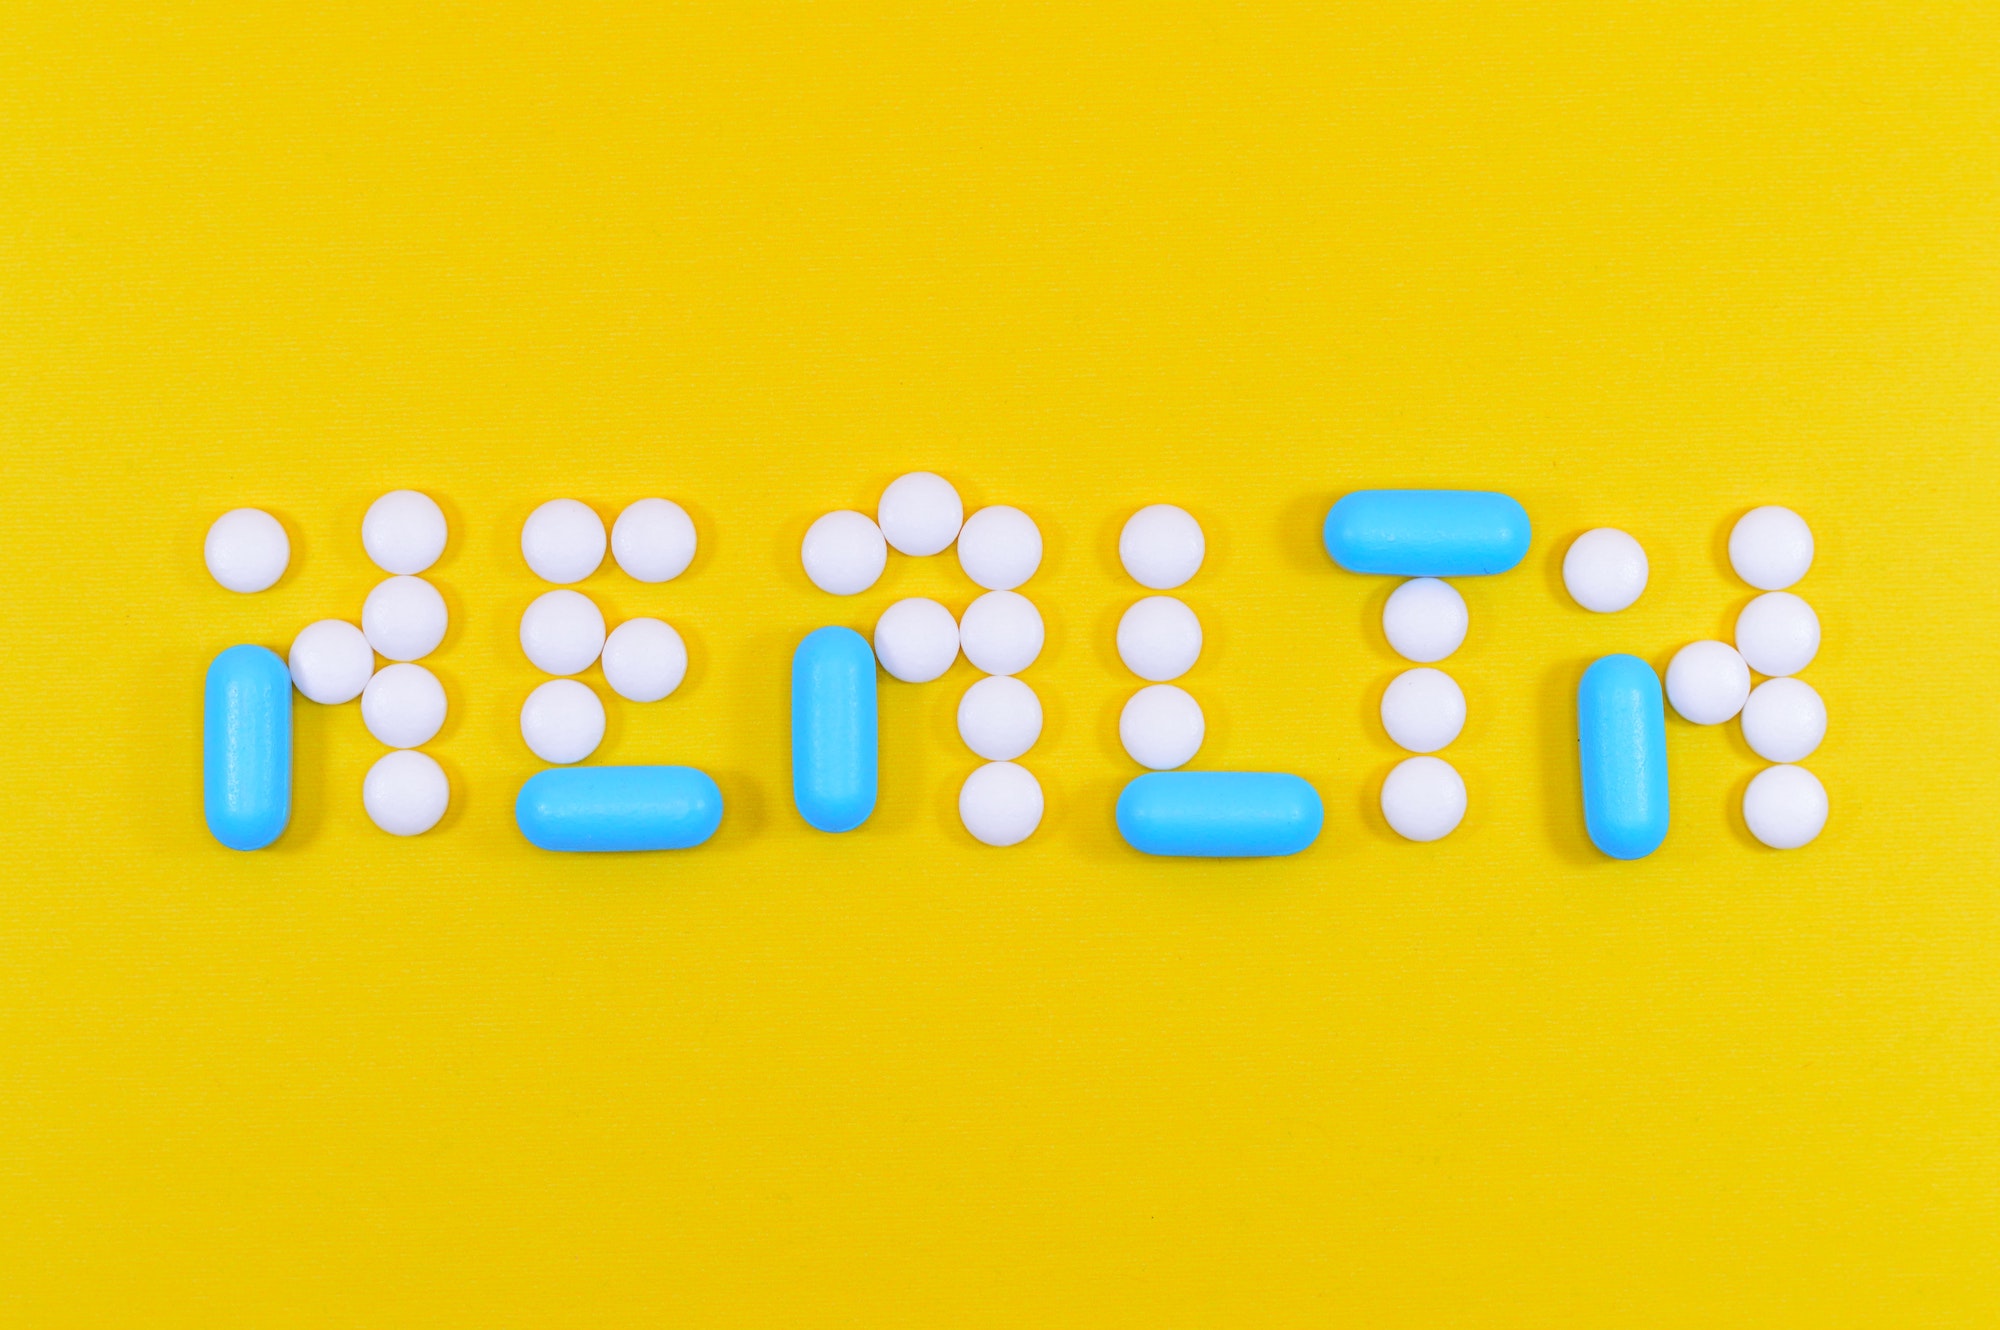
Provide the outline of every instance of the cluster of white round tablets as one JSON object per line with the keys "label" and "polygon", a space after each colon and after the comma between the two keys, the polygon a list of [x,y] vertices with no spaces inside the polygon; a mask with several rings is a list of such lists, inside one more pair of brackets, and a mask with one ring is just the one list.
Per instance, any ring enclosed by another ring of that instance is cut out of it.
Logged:
{"label": "cluster of white round tablets", "polygon": [[[375,762],[363,781],[363,806],[370,819],[383,831],[402,836],[421,835],[437,824],[449,805],[449,782],[440,764],[418,749],[438,735],[448,714],[445,690],[433,671],[415,662],[437,650],[448,628],[448,613],[438,589],[421,577],[443,553],[448,535],[446,519],[436,502],[420,492],[399,489],[379,497],[364,514],[361,540],[370,559],[390,576],[371,589],[363,604],[360,625],[334,618],[310,623],[296,635],[287,658],[292,680],[299,693],[317,704],[340,705],[359,698],[362,721],[371,736],[393,750]],[[273,582],[282,567],[264,570]],[[391,663],[376,669],[377,654]]]}
{"label": "cluster of white round tablets", "polygon": [[[1205,739],[1205,717],[1196,698],[1172,682],[1194,666],[1204,645],[1201,625],[1193,610],[1177,597],[1159,594],[1139,598],[1122,614],[1115,637],[1119,658],[1135,676],[1149,682],[1128,699],[1120,712],[1119,735],[1126,752],[1139,765],[1154,770],[1172,770],[1193,759]],[[1205,534],[1196,519],[1180,506],[1154,503],[1135,512],[1120,531],[1119,552],[1123,568],[1142,587],[1161,592],[1180,588],[1196,574],[1205,559]]]}
{"label": "cluster of white round tablets", "polygon": [[[538,670],[557,677],[537,686],[524,701],[519,719],[524,740],[537,757],[553,764],[571,764],[589,757],[603,741],[607,716],[593,688],[573,677],[598,662],[610,690],[629,701],[650,702],[668,697],[684,679],[688,662],[684,641],[672,626],[656,618],[631,618],[608,632],[602,612],[586,594],[563,586],[538,596],[523,612],[519,635],[523,652]],[[628,505],[614,523],[608,538],[602,521],[591,507],[575,499],[554,499],[534,509],[524,524],[521,538],[523,557],[539,579],[561,585],[581,581],[598,571],[608,547],[619,568],[637,581],[656,584],[676,578],[692,563],[696,550],[696,531],[685,509],[664,498],[645,498]]]}
{"label": "cluster of white round tablets", "polygon": [[[1774,764],[1752,780],[1744,797],[1744,818],[1753,835],[1774,849],[1798,848],[1818,837],[1829,811],[1826,792],[1816,776],[1795,764],[1815,751],[1826,733],[1826,708],[1815,688],[1792,676],[1815,658],[1821,638],[1817,617],[1808,603],[1786,590],[1806,574],[1814,557],[1814,541],[1807,523],[1791,509],[1768,505],[1745,513],[1732,530],[1729,543],[1730,563],[1740,578],[1761,591],[1737,616],[1734,645],[1708,639],[1687,644],[1670,660],[1665,692],[1677,713],[1694,724],[1717,725],[1739,717],[1744,739],[1757,755]],[[1769,677],[1752,688],[1752,672]]]}
{"label": "cluster of white round tablets", "polygon": [[1467,793],[1462,777],[1448,761],[1432,755],[1458,739],[1468,714],[1462,689],[1448,673],[1430,666],[1454,654],[1465,638],[1470,619],[1463,597],[1452,585],[1434,577],[1407,580],[1393,591],[1384,607],[1383,628],[1392,649],[1418,666],[1400,673],[1386,688],[1379,708],[1385,731],[1398,746],[1418,755],[1404,760],[1388,773],[1381,792],[1381,808],[1392,829],[1407,839],[1420,842],[1436,841],[1456,830],[1467,809]]}

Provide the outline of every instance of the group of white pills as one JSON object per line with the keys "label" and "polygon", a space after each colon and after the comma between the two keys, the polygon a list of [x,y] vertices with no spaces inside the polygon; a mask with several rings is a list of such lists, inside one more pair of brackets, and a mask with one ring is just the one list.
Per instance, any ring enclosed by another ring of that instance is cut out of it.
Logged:
{"label": "group of white pills", "polygon": [[1426,576],[1405,581],[1390,594],[1383,613],[1383,630],[1393,650],[1416,666],[1399,674],[1386,688],[1379,708],[1384,729],[1393,742],[1413,754],[1390,771],[1381,790],[1381,807],[1386,821],[1399,835],[1416,842],[1436,841],[1448,835],[1461,824],[1468,804],[1464,778],[1447,760],[1434,755],[1460,737],[1467,715],[1466,699],[1457,681],[1433,664],[1449,657],[1462,645],[1469,626],[1469,614],[1462,595],[1450,583]]}
{"label": "group of white pills", "polygon": [[[315,621],[296,634],[286,661],[296,690],[313,703],[336,706],[358,699],[365,729],[391,750],[372,765],[363,783],[363,807],[373,823],[390,834],[410,836],[428,832],[443,817],[450,799],[449,779],[433,757],[417,750],[439,734],[447,714],[446,694],[436,675],[416,662],[439,648],[448,627],[448,613],[438,589],[420,576],[442,556],[448,534],[445,516],[434,500],[417,491],[397,490],[381,496],[366,510],[361,538],[368,557],[389,576],[368,592],[358,625],[338,618]],[[277,583],[289,561],[289,542],[279,522],[259,509],[237,509],[214,522],[205,543],[205,559],[215,580],[232,591],[257,592]],[[377,655],[390,663],[376,668]]]}
{"label": "group of white pills", "polygon": [[[1679,715],[1697,725],[1718,725],[1738,717],[1745,742],[1758,756],[1774,764],[1755,776],[1745,792],[1743,810],[1747,827],[1758,840],[1775,849],[1795,849],[1813,841],[1825,827],[1828,799],[1820,779],[1798,764],[1817,750],[1826,733],[1827,715],[1823,700],[1811,685],[1793,676],[1813,661],[1820,644],[1820,624],[1810,604],[1788,590],[1809,571],[1815,552],[1811,529],[1798,514],[1784,507],[1764,506],[1745,513],[1732,530],[1728,547],[1732,566],[1741,579],[1761,592],[1737,616],[1733,645],[1713,640],[1696,641],[1680,649],[1670,662],[1665,681],[1667,697]],[[1768,677],[1752,688],[1752,672]]]}
{"label": "group of white pills", "polygon": [[[1173,682],[1193,668],[1203,647],[1203,629],[1194,611],[1177,597],[1158,593],[1138,599],[1122,614],[1116,632],[1117,651],[1126,668],[1146,683],[1127,700],[1120,713],[1119,734],[1122,746],[1134,762],[1153,771],[1173,770],[1194,758],[1205,739],[1205,716],[1196,698]],[[1125,522],[1119,538],[1119,558],[1127,574],[1147,590],[1162,592],[1182,587],[1197,573],[1205,559],[1205,534],[1196,519],[1182,507],[1155,503],[1138,510]]]}
{"label": "group of white pills", "polygon": [[937,600],[913,596],[893,603],[876,620],[872,644],[882,668],[898,681],[919,684],[942,678],[961,652],[982,675],[960,699],[955,719],[962,742],[985,763],[970,773],[959,791],[959,814],[968,833],[984,844],[1003,847],[1023,842],[1038,828],[1045,811],[1044,794],[1036,777],[1018,762],[1040,738],[1044,715],[1039,697],[1018,675],[1040,656],[1046,633],[1038,608],[1017,590],[1041,567],[1042,536],[1032,517],[1017,508],[996,504],[965,517],[962,499],[948,479],[928,471],[896,477],[880,496],[875,519],[852,509],[829,513],[814,521],[804,539],[800,555],[808,578],[823,591],[850,596],[871,588],[885,569],[888,549],[913,557],[935,556],[954,546],[963,572],[985,591],[957,618]]}
{"label": "group of white pills", "polygon": [[573,677],[599,662],[608,688],[628,701],[653,702],[669,696],[685,678],[688,660],[684,642],[673,626],[651,616],[629,619],[607,632],[604,614],[587,595],[567,587],[594,574],[602,564],[608,547],[619,568],[637,581],[656,585],[679,576],[693,562],[697,531],[683,507],[662,497],[641,499],[623,509],[608,535],[597,512],[579,500],[564,498],[543,503],[530,514],[521,531],[522,556],[536,576],[561,588],[540,594],[522,613],[519,635],[523,652],[539,671],[556,677],[537,686],[523,703],[519,721],[524,742],[539,759],[559,766],[582,761],[596,751],[605,736],[606,714],[602,701],[589,685]]}

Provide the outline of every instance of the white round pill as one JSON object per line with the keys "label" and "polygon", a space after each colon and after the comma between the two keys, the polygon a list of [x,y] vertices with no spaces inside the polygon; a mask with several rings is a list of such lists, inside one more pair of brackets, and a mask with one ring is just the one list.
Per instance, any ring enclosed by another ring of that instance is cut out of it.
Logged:
{"label": "white round pill", "polygon": [[1027,598],[1014,591],[992,591],[975,599],[962,616],[960,627],[960,644],[970,664],[991,675],[1011,675],[1027,668],[1038,656],[1044,644],[1044,625],[1038,610]]}
{"label": "white round pill", "polygon": [[1419,663],[1432,663],[1450,657],[1464,641],[1469,623],[1468,611],[1462,595],[1451,585],[1436,578],[1425,577],[1405,581],[1388,597],[1383,614],[1384,633],[1393,649],[1404,658]]}
{"label": "white round pill", "polygon": [[1823,830],[1828,814],[1828,798],[1822,782],[1806,768],[1779,764],[1761,771],[1750,783],[1744,795],[1743,812],[1748,829],[1763,845],[1782,850],[1799,848],[1813,841]]}
{"label": "white round pill", "polygon": [[992,762],[973,771],[962,786],[959,799],[960,818],[968,833],[985,845],[1005,848],[1023,842],[1037,829],[1044,812],[1044,796],[1034,774],[1011,762]]}
{"label": "white round pill", "polygon": [[1451,744],[1460,735],[1468,712],[1462,689],[1451,676],[1435,668],[1421,667],[1403,672],[1389,684],[1383,695],[1380,708],[1382,723],[1390,738],[1404,749],[1417,753],[1433,753]]}
{"label": "white round pill", "polygon": [[261,592],[278,582],[289,563],[289,540],[282,525],[268,513],[254,508],[241,508],[224,513],[210,526],[204,541],[204,558],[210,575],[224,588],[241,593]]}
{"label": "white round pill", "polygon": [[1203,633],[1196,614],[1178,598],[1160,595],[1141,599],[1128,608],[1120,620],[1116,636],[1118,654],[1128,669],[1141,678],[1154,682],[1165,682],[1182,676],[1194,665],[1202,649]]}
{"label": "white round pill", "polygon": [[946,606],[928,598],[909,598],[893,603],[877,620],[872,641],[880,664],[893,678],[910,683],[925,683],[944,675],[958,656],[960,641],[959,625]]}
{"label": "white round pill", "polygon": [[878,524],[888,544],[905,555],[928,556],[942,552],[958,537],[964,518],[962,502],[954,487],[944,477],[928,472],[914,472],[898,477],[885,490],[878,504]]}
{"label": "white round pill", "polygon": [[1198,751],[1205,736],[1205,720],[1198,702],[1184,690],[1172,684],[1154,684],[1136,691],[1121,710],[1119,729],[1121,743],[1130,757],[1140,765],[1155,770],[1170,770],[1186,764]]}
{"label": "white round pill", "polygon": [[439,680],[426,667],[409,663],[392,663],[374,674],[361,695],[361,713],[365,727],[377,741],[396,749],[416,748],[434,738],[443,725],[447,711],[446,695]]}
{"label": "white round pill", "polygon": [[958,731],[963,741],[975,754],[990,761],[1010,761],[1025,754],[1039,738],[1043,723],[1042,707],[1032,687],[1011,676],[991,676],[974,682],[962,697],[957,712]]}
{"label": "white round pill", "polygon": [[989,590],[1008,591],[1026,582],[1037,571],[1043,554],[1042,536],[1033,520],[1022,510],[1008,506],[991,506],[974,513],[964,524],[957,541],[957,553],[962,569],[974,583]]}
{"label": "white round pill", "polygon": [[1742,730],[1746,743],[1761,757],[1776,763],[1795,763],[1812,754],[1824,739],[1828,719],[1823,700],[1811,685],[1799,679],[1782,677],[1769,679],[1752,691],[1742,711]]}
{"label": "white round pill", "polygon": [[1788,676],[1806,667],[1817,653],[1821,633],[1817,616],[1809,604],[1791,592],[1775,591],[1755,597],[1740,613],[1735,626],[1735,646],[1751,669],[1769,676]]}
{"label": "white round pill", "polygon": [[1796,584],[1810,568],[1816,550],[1810,527],[1796,512],[1781,506],[1762,506],[1747,513],[1733,526],[1729,541],[1729,557],[1736,574],[1754,588],[1769,591],[1782,590]]}
{"label": "white round pill", "polygon": [[679,633],[672,626],[656,618],[635,618],[620,624],[603,643],[602,668],[607,685],[618,695],[633,702],[654,702],[673,694],[685,677],[688,661],[685,645]]}
{"label": "white round pill", "polygon": [[605,645],[605,622],[601,611],[587,596],[574,590],[562,589],[543,593],[527,606],[520,621],[519,638],[523,651],[538,670],[554,675],[574,675],[588,668],[599,656]]}
{"label": "white round pill", "polygon": [[603,521],[592,508],[578,500],[565,498],[548,501],[535,509],[524,523],[521,538],[522,553],[531,570],[541,579],[558,585],[582,581],[600,567],[607,547]]}
{"label": "white round pill", "polygon": [[853,595],[865,591],[880,578],[886,565],[887,544],[879,527],[863,513],[841,509],[816,518],[803,539],[800,556],[808,578],[822,590],[835,595]]}
{"label": "white round pill", "polygon": [[643,498],[625,507],[613,524],[610,540],[612,554],[619,568],[635,580],[646,583],[659,583],[671,580],[685,571],[696,554],[697,536],[692,520],[680,505],[664,498]]}
{"label": "white round pill", "polygon": [[1750,670],[1740,654],[1729,644],[1714,640],[1702,640],[1688,644],[1675,653],[1666,671],[1665,691],[1677,714],[1695,725],[1713,725],[1725,722],[1740,712],[1751,690]]}
{"label": "white round pill", "polygon": [[442,596],[432,584],[417,576],[399,575],[384,579],[370,591],[364,602],[361,625],[366,638],[375,651],[390,661],[412,661],[432,653],[441,643],[448,627],[448,615]]}
{"label": "white round pill", "polygon": [[449,782],[441,766],[426,753],[400,749],[384,755],[373,764],[364,779],[363,803],[366,813],[378,828],[394,836],[421,835],[434,827],[447,811],[450,795]]}
{"label": "white round pill", "polygon": [[1120,534],[1119,556],[1126,573],[1143,586],[1159,591],[1181,587],[1197,573],[1205,557],[1205,536],[1197,520],[1181,507],[1156,503],[1139,510],[1125,524]]}
{"label": "white round pill", "polygon": [[1445,760],[1427,755],[1405,759],[1388,774],[1381,792],[1382,811],[1391,828],[1408,840],[1419,842],[1437,841],[1459,827],[1467,808],[1467,790],[1459,773]]}
{"label": "white round pill", "polygon": [[1584,532],[1570,545],[1563,562],[1563,581],[1570,595],[1584,609],[1599,613],[1612,613],[1626,609],[1637,600],[1647,585],[1649,570],[1648,558],[1638,541],[1628,533],[1614,528],[1599,528]]}
{"label": "white round pill", "polygon": [[374,653],[361,629],[348,621],[328,619],[310,624],[295,637],[287,657],[291,678],[300,693],[313,702],[332,705],[346,703],[361,694],[375,670]]}
{"label": "white round pill", "polygon": [[431,567],[441,555],[447,542],[447,522],[439,505],[427,495],[413,490],[396,490],[383,495],[371,504],[362,523],[362,540],[366,554],[379,567],[392,574],[418,574]]}
{"label": "white round pill", "polygon": [[569,764],[588,758],[602,742],[605,729],[605,712],[599,697],[586,685],[574,679],[563,678],[545,682],[532,691],[524,702],[520,717],[522,737],[536,757],[553,764]]}

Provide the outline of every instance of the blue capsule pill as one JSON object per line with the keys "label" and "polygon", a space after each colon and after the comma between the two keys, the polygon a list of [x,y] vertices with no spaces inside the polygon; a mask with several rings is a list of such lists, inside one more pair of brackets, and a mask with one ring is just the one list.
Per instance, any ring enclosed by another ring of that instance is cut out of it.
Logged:
{"label": "blue capsule pill", "polygon": [[1279,773],[1197,771],[1152,772],[1131,780],[1116,804],[1116,823],[1130,847],[1152,855],[1195,857],[1258,857],[1291,855],[1310,847],[1322,828],[1324,812],[1315,787],[1298,776]]}
{"label": "blue capsule pill", "polygon": [[792,681],[792,745],[794,801],[807,824],[826,832],[845,832],[860,826],[872,813],[877,798],[878,730],[876,661],[871,645],[859,633],[844,627],[822,627],[805,636],[794,653]]}
{"label": "blue capsule pill", "polygon": [[1661,846],[1670,825],[1663,694],[1659,678],[1646,662],[1629,654],[1601,657],[1587,668],[1578,687],[1579,744],[1585,823],[1590,840],[1605,854],[1623,860],[1643,858]]}
{"label": "blue capsule pill", "polygon": [[266,647],[238,644],[219,653],[207,671],[204,698],[204,809],[208,827],[219,843],[236,850],[260,850],[276,840],[289,822],[292,779],[292,683],[286,663]]}
{"label": "blue capsule pill", "polygon": [[698,769],[683,766],[651,765],[612,767],[563,767],[540,771],[523,784],[514,807],[518,827],[530,843],[544,850],[575,852],[631,851],[684,849],[702,845],[718,830],[723,814],[722,794],[713,779]]}
{"label": "blue capsule pill", "polygon": [[1518,501],[1505,494],[1480,491],[1406,489],[1355,491],[1336,501],[1327,516],[1322,534],[1327,551],[1339,566],[1351,572],[1412,577],[1450,577],[1505,573],[1519,564],[1530,546],[1530,518]]}

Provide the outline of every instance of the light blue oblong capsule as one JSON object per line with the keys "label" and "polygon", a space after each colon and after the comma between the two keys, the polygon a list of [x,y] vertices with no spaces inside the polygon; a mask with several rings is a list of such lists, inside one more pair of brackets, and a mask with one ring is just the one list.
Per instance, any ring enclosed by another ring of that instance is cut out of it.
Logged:
{"label": "light blue oblong capsule", "polygon": [[1121,835],[1132,848],[1152,855],[1194,857],[1264,857],[1296,854],[1312,844],[1321,830],[1324,814],[1321,799],[1312,785],[1298,776],[1281,773],[1197,771],[1149,773],[1135,778],[1123,789],[1116,806],[1116,821]]}
{"label": "light blue oblong capsule", "polygon": [[683,766],[647,765],[642,766],[550,768],[528,778],[517,796],[515,811],[518,827],[529,842],[544,850],[572,852],[643,851],[693,848],[706,842],[718,830],[723,814],[722,794],[713,779],[698,769]]}
{"label": "light blue oblong capsule", "polygon": [[1447,577],[1497,574],[1511,570],[1527,555],[1531,535],[1530,519],[1520,503],[1508,495],[1482,491],[1405,489],[1355,491],[1344,496],[1331,507],[1322,530],[1326,550],[1338,565],[1351,572],[1412,577]]}
{"label": "light blue oblong capsule", "polygon": [[868,641],[852,629],[828,626],[807,634],[794,653],[792,680],[792,748],[794,800],[805,822],[823,832],[845,832],[860,826],[872,813],[877,799],[878,731],[876,661]]}
{"label": "light blue oblong capsule", "polygon": [[292,684],[286,663],[266,647],[239,644],[219,652],[206,673],[204,696],[204,808],[207,825],[217,840],[229,848],[246,851],[264,848],[279,838],[289,820],[292,783]]}
{"label": "light blue oblong capsule", "polygon": [[1578,687],[1579,744],[1585,824],[1590,839],[1603,853],[1623,861],[1645,857],[1662,845],[1670,823],[1663,693],[1659,677],[1645,661],[1628,653],[1601,657],[1586,669]]}

